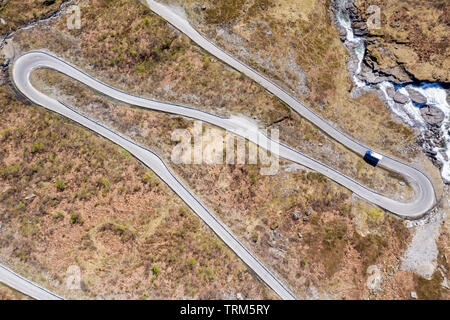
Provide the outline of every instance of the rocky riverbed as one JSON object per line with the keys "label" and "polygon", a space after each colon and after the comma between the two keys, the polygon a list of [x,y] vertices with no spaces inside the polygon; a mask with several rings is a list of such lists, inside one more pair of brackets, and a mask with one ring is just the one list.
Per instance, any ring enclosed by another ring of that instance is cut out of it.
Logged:
{"label": "rocky riverbed", "polygon": [[400,70],[405,71],[400,62],[387,71],[382,69],[368,58],[367,45],[368,41],[365,37],[367,33],[366,19],[360,15],[352,0],[335,0],[332,4],[332,10],[334,14],[336,25],[340,31],[341,39],[349,51],[350,55],[348,66],[354,85],[352,93],[355,97],[368,92],[374,92],[382,99],[392,112],[412,127],[418,128],[421,133],[418,142],[435,165],[440,168],[442,177],[445,183],[450,183],[450,150],[447,146],[450,142],[450,109],[448,95],[449,83],[431,82],[415,78],[415,76],[405,77],[400,76]]}

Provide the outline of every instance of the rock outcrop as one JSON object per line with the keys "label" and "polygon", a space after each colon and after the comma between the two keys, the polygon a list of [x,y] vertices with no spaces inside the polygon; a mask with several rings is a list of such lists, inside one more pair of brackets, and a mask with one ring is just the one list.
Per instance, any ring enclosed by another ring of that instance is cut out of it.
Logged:
{"label": "rock outcrop", "polygon": [[394,101],[398,103],[403,104],[407,103],[409,100],[409,98],[405,95],[397,91],[394,95],[393,98]]}
{"label": "rock outcrop", "polygon": [[419,92],[415,90],[410,87],[407,87],[406,89],[412,101],[418,104],[423,104],[427,102],[427,99]]}
{"label": "rock outcrop", "polygon": [[[384,75],[399,84],[412,82],[423,81],[446,83],[450,83],[450,72],[447,66],[450,64],[450,57],[448,53],[448,27],[450,20],[448,13],[450,8],[450,2],[446,0],[423,1],[419,0],[355,0],[351,11],[352,25],[355,35],[366,37],[366,54],[363,62],[380,75]],[[370,6],[378,6],[380,14],[379,27],[367,28],[367,20],[376,18],[374,11],[368,10]]]}
{"label": "rock outcrop", "polygon": [[435,107],[430,106],[426,106],[421,108],[420,107],[421,114],[423,118],[427,123],[428,125],[432,127],[439,128],[442,124],[444,120],[445,116],[445,114],[439,109]]}

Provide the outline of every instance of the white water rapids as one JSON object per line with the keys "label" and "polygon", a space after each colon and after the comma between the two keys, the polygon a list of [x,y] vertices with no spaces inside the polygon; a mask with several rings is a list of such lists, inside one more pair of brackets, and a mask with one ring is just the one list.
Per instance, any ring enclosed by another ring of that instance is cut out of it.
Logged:
{"label": "white water rapids", "polygon": [[[441,172],[442,177],[446,182],[450,182],[450,115],[450,107],[447,101],[447,91],[438,83],[431,83],[423,82],[419,84],[398,85],[389,81],[385,81],[375,84],[369,84],[361,80],[358,76],[361,71],[361,66],[363,62],[365,51],[365,46],[364,39],[355,35],[351,25],[351,20],[348,13],[344,10],[339,10],[336,16],[337,21],[346,32],[346,41],[351,43],[350,47],[358,60],[358,64],[352,79],[358,88],[364,87],[382,90],[387,104],[391,111],[398,116],[411,127],[417,127],[423,134],[428,130],[426,122],[422,116],[420,109],[423,105],[434,107],[442,111],[445,116],[442,124],[439,129],[445,142],[437,146],[423,146],[437,153],[436,157],[443,165]],[[411,98],[407,89],[416,91],[426,98],[426,103],[420,104],[414,103]],[[401,93],[408,98],[408,102],[404,104],[397,103],[393,100],[392,95],[388,95],[388,90]]]}

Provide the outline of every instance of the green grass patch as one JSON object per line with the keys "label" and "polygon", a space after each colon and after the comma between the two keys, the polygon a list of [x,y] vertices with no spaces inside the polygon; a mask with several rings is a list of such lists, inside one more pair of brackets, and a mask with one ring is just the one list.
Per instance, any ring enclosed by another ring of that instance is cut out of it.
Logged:
{"label": "green grass patch", "polygon": [[57,179],[55,184],[58,191],[64,191],[67,187],[67,186],[63,181],[58,178]]}

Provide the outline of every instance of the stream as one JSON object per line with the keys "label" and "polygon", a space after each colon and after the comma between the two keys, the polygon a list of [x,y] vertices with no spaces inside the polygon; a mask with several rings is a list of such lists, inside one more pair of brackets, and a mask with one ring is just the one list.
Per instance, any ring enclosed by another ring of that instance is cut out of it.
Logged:
{"label": "stream", "polygon": [[365,41],[363,37],[359,37],[355,35],[352,28],[350,15],[345,9],[339,8],[335,13],[337,24],[346,31],[344,43],[351,55],[357,62],[356,66],[349,67],[352,79],[357,89],[373,89],[381,91],[385,103],[393,113],[399,117],[408,125],[419,129],[421,133],[422,146],[429,157],[437,161],[434,163],[441,167],[441,175],[445,183],[450,183],[450,107],[447,98],[447,92],[440,83],[421,82],[417,83],[399,84],[385,80],[377,83],[369,83],[360,79],[361,68],[365,53]]}

